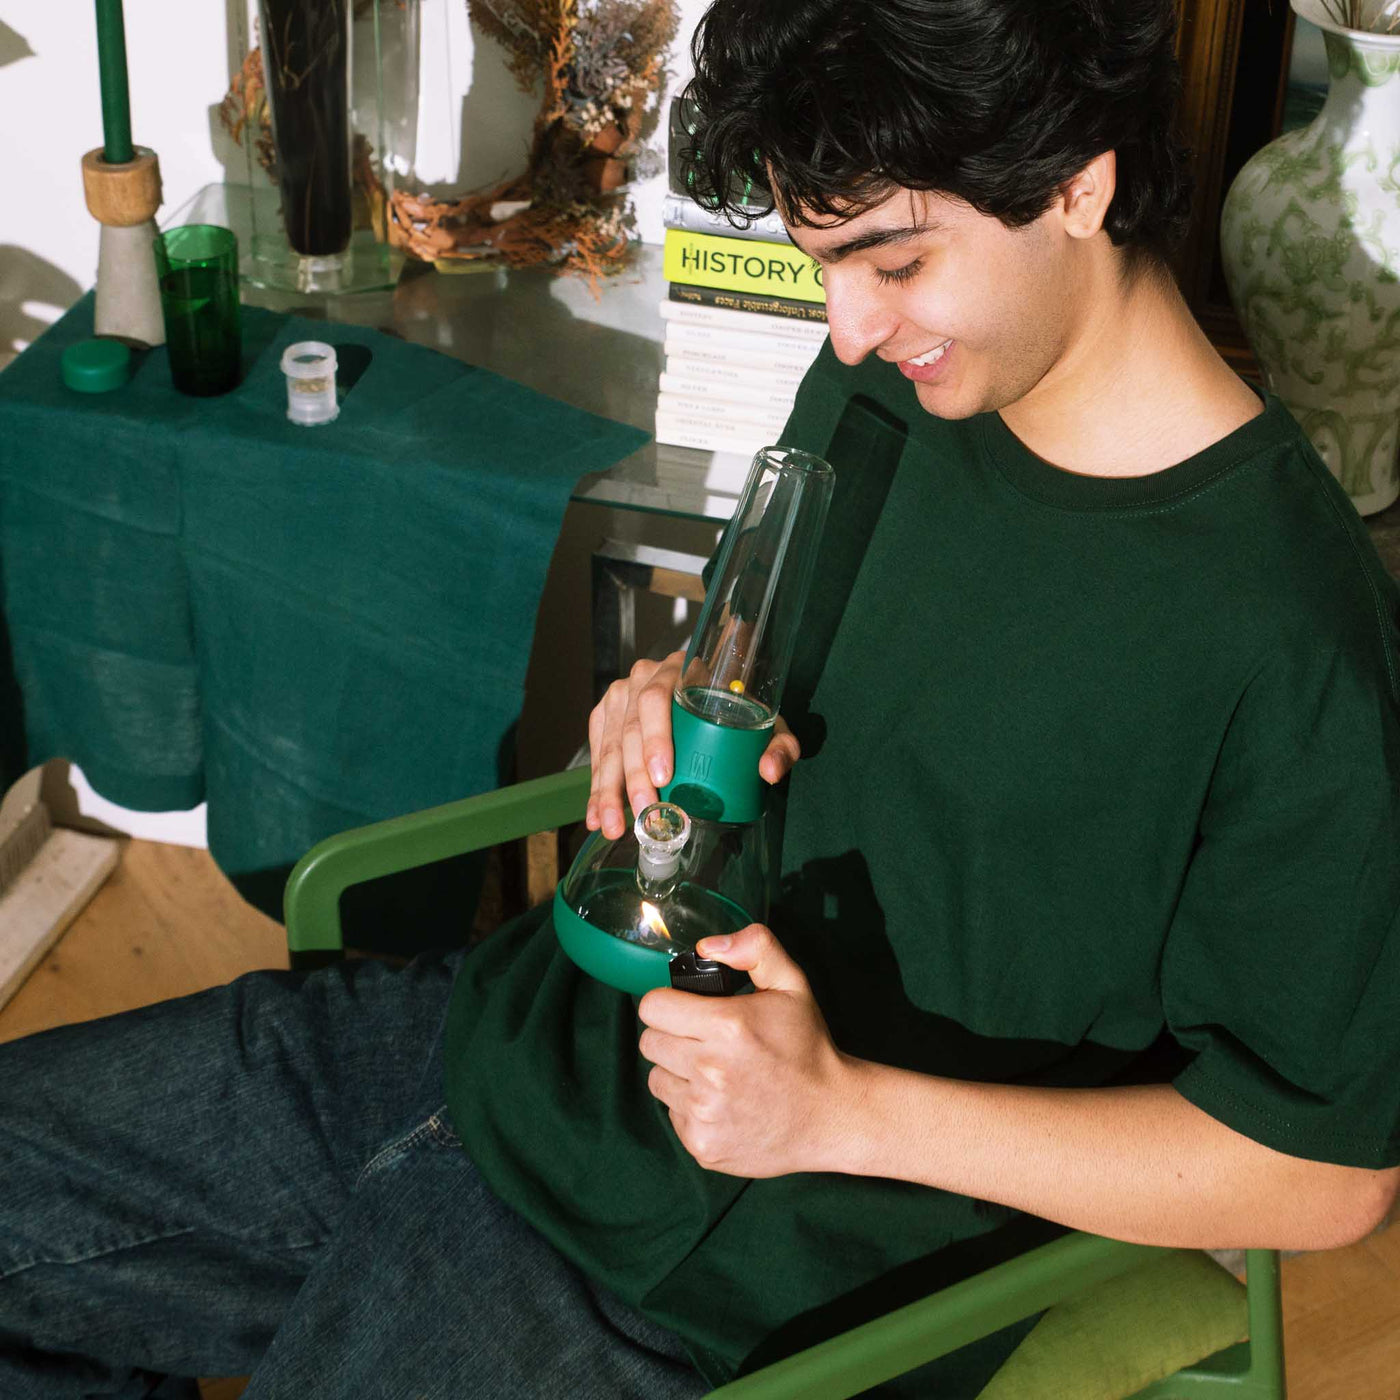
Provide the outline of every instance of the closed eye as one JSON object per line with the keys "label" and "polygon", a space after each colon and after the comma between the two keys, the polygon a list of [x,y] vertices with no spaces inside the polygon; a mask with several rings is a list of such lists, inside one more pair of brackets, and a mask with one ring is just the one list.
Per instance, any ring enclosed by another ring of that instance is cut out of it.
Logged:
{"label": "closed eye", "polygon": [[876,275],[882,284],[903,284],[913,279],[922,268],[924,259],[920,257],[901,267],[893,269],[874,268]]}

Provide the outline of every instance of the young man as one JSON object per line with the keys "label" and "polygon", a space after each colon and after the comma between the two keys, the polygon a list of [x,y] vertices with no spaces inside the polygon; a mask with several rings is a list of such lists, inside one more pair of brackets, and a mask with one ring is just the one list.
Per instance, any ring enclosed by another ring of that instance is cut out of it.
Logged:
{"label": "young man", "polygon": [[[145,1372],[256,1371],[249,1395],[692,1395],[732,1374],[994,1258],[1021,1212],[1134,1240],[1183,1245],[1329,1247],[1364,1235],[1393,1200],[1400,1154],[1400,823],[1395,596],[1352,510],[1285,412],[1234,380],[1195,328],[1160,261],[1185,215],[1183,159],[1168,135],[1176,85],[1166,0],[718,0],[697,42],[698,166],[721,197],[736,177],[768,180],[797,244],[824,265],[832,340],[798,397],[791,444],[833,456],[838,485],[827,537],[840,543],[877,459],[893,470],[849,596],[816,593],[841,619],[762,762],[770,782],[788,774],[781,892],[770,922],[705,950],[752,972],[755,994],[718,1002],[663,990],[635,1003],[579,974],[558,950],[544,909],[497,933],[461,964],[245,979],[228,990],[7,1048],[0,1070],[0,1388],[8,1395],[143,1394]],[[588,822],[612,835],[668,775],[671,660],[615,686],[590,722],[595,778]],[[919,1376],[910,1394],[972,1396],[1016,1338],[1008,1334]]]}
{"label": "young man", "polygon": [[[875,405],[906,446],[815,701],[827,729],[820,755],[797,763],[790,786],[783,894],[771,924],[703,950],[751,970],[760,995],[719,1004],[656,992],[641,1003],[649,1081],[684,1144],[706,1168],[760,1180],[713,1222],[738,1238],[784,1209],[850,1259],[869,1247],[887,1272],[910,1263],[942,1224],[954,1240],[986,1226],[959,1212],[968,1196],[1099,1233],[1160,1245],[1332,1247],[1374,1227],[1397,1190],[1400,972],[1395,594],[1353,512],[1278,401],[1264,402],[1228,370],[1193,321],[1163,264],[1187,211],[1183,157],[1171,139],[1173,13],[1170,4],[771,4],[719,0],[697,45],[698,185],[716,198],[754,178],[768,183],[795,242],[824,268],[832,357],[818,361],[794,416],[821,452],[840,403]],[[616,687],[595,719],[592,823],[610,833],[668,777],[671,660]],[[776,1326],[775,1293],[791,1316],[826,1302],[792,1240],[780,1245],[783,1277],[757,1264],[741,1285],[745,1305]],[[802,1198],[764,1186],[836,1172]],[[798,744],[780,735],[766,761],[784,771]],[[957,1193],[932,1203],[891,1182]],[[836,460],[839,485],[862,461]]]}

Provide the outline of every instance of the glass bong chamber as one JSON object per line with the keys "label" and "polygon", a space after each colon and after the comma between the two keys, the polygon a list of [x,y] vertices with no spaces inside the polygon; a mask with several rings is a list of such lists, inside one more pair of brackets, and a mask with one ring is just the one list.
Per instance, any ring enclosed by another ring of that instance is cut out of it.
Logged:
{"label": "glass bong chamber", "polygon": [[667,984],[722,995],[743,980],[729,969],[697,958],[694,945],[707,936],[729,933],[767,916],[768,882],[764,789],[757,766],[773,734],[835,475],[829,463],[796,449],[768,446],[757,453],[735,514],[725,532],[713,574],[672,700],[673,778],[659,793],[661,800],[634,816],[629,830],[615,841],[593,832],[556,891],[553,918],[561,947],[582,970],[614,987],[638,996]]}

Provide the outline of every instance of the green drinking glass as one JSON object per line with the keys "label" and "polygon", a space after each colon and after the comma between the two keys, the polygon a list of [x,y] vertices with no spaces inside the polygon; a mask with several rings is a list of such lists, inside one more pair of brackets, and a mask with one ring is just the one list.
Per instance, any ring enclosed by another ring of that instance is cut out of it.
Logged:
{"label": "green drinking glass", "polygon": [[196,396],[220,395],[236,386],[241,376],[241,339],[237,242],[234,232],[221,226],[195,224],[173,228],[156,237],[154,248],[172,380],[177,391]]}

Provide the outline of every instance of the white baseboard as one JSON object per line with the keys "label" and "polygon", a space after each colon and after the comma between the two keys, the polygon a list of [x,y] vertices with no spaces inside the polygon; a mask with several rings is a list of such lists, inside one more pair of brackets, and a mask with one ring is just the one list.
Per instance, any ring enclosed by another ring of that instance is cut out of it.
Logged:
{"label": "white baseboard", "polygon": [[112,830],[142,839],[197,848],[207,849],[207,805],[203,803],[189,811],[147,812],[127,809],[109,801],[96,792],[76,764],[69,764],[68,775],[79,814]]}

